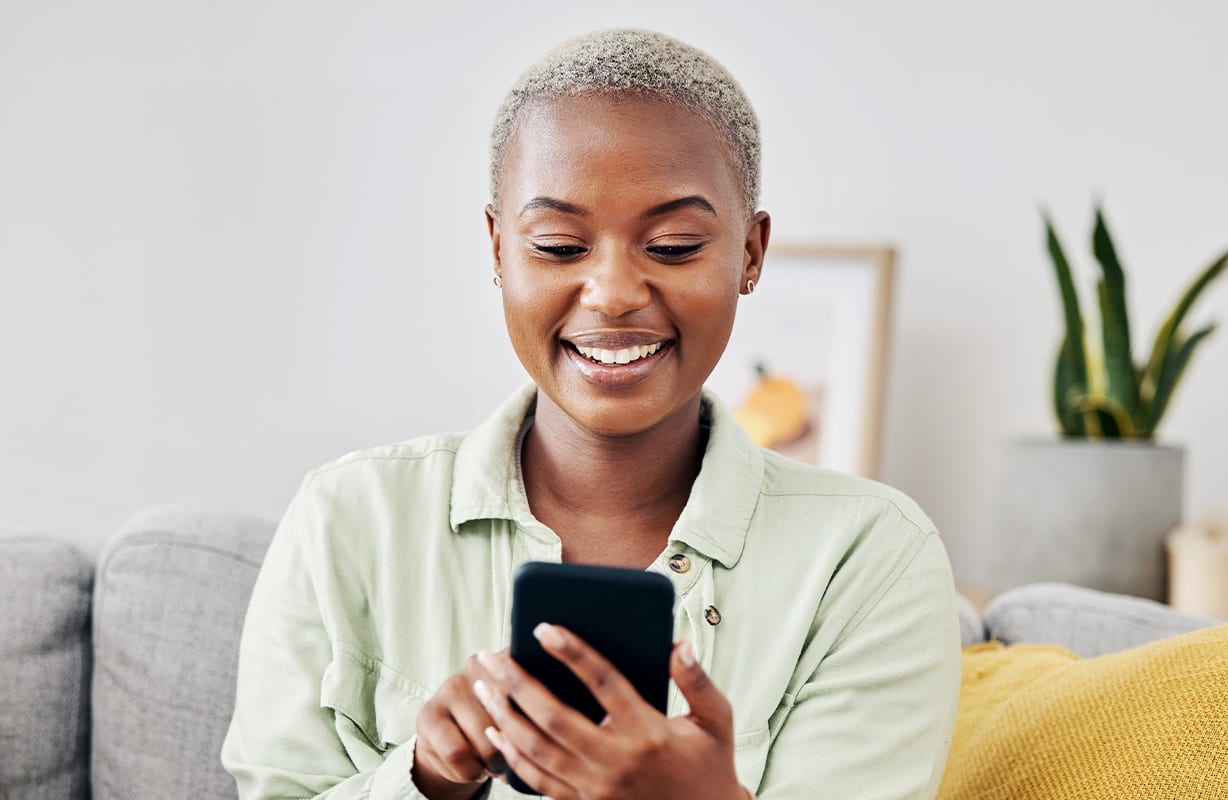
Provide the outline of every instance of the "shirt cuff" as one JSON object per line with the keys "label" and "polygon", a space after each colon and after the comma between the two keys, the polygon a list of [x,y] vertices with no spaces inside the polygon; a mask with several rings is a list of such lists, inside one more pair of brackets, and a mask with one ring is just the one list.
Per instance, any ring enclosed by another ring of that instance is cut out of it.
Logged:
{"label": "shirt cuff", "polygon": [[[416,735],[389,753],[372,777],[369,796],[370,800],[426,800],[425,796],[414,783],[411,775],[416,739]],[[486,800],[491,794],[492,781],[487,781],[472,800]]]}

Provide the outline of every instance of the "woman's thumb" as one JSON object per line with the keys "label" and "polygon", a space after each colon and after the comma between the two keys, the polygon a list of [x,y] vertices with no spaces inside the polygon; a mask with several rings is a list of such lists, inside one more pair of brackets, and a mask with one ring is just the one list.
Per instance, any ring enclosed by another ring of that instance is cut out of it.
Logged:
{"label": "woman's thumb", "polygon": [[726,736],[730,734],[732,727],[732,714],[730,704],[698,662],[691,641],[684,641],[675,645],[671,658],[670,668],[671,676],[688,703],[691,715],[711,730]]}

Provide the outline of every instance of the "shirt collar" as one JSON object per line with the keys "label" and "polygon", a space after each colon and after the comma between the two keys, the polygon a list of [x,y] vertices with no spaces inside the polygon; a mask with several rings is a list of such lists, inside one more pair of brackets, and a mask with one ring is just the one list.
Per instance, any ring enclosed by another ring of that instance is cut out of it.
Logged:
{"label": "shirt collar", "polygon": [[[760,494],[764,470],[763,452],[751,441],[716,395],[704,388],[702,402],[710,428],[702,465],[686,504],[670,535],[670,542],[678,542],[731,568],[741,558],[749,525]],[[478,519],[507,519],[524,523],[531,519],[527,499],[517,471],[519,437],[525,418],[535,412],[536,386],[530,383],[520,388],[484,422],[463,438],[455,459],[451,494],[450,521],[454,531],[466,522]]]}
{"label": "shirt collar", "polygon": [[[454,463],[450,507],[450,524],[455,531],[463,523],[477,519],[521,519],[528,511],[527,500],[517,474],[518,445],[522,426],[528,415],[535,413],[537,387],[530,382],[517,390],[486,420],[462,439]],[[517,506],[518,514],[513,510],[513,503]]]}

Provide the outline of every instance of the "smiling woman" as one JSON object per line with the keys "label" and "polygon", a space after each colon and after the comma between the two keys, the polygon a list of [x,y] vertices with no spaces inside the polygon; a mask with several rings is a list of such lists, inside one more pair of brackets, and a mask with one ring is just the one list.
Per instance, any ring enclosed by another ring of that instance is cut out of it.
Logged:
{"label": "smiling woman", "polygon": [[[879,484],[798,464],[756,447],[704,385],[729,341],[737,308],[760,280],[770,232],[770,216],[758,209],[759,125],[739,85],[709,56],[666,36],[632,29],[584,35],[552,51],[513,87],[497,116],[492,138],[488,228],[509,338],[533,381],[470,434],[428,437],[349,454],[308,474],[285,516],[260,573],[243,634],[237,704],[222,756],[245,798],[457,798],[513,796],[502,778],[506,767],[553,798],[788,798],[837,797],[932,798],[937,791],[953,722],[960,675],[958,634],[949,566],[933,525],[907,497]],[[521,670],[506,650],[512,572],[528,560],[581,562],[660,571],[674,583],[677,607],[668,714],[651,707],[585,641],[547,625],[537,633],[543,647],[584,680],[608,714],[599,724],[577,715]]]}

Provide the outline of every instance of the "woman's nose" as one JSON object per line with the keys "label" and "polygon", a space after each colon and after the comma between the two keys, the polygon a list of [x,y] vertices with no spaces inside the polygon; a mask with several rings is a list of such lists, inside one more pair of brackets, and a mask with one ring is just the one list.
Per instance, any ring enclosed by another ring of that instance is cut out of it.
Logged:
{"label": "woman's nose", "polygon": [[651,303],[652,295],[644,274],[630,258],[610,256],[594,264],[585,281],[580,303],[587,309],[612,317],[618,317],[646,307]]}

